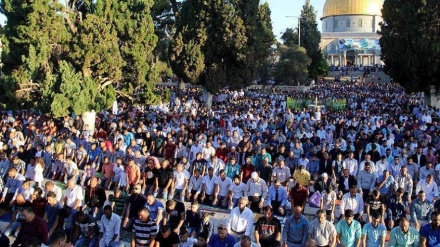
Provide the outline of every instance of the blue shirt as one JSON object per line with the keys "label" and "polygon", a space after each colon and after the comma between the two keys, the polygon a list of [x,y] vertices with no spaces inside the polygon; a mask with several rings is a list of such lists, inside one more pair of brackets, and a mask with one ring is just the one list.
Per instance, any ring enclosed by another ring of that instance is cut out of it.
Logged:
{"label": "blue shirt", "polygon": [[314,161],[311,159],[307,166],[307,170],[311,173],[317,173],[319,170],[319,159],[314,160]]}
{"label": "blue shirt", "polygon": [[233,236],[229,234],[227,234],[226,238],[223,240],[222,241],[218,235],[219,234],[215,234],[211,236],[208,243],[208,246],[213,247],[233,247],[237,242],[236,238]]}
{"label": "blue shirt", "polygon": [[[379,190],[380,193],[383,194],[387,195],[391,193],[390,192],[391,187],[394,183],[394,177],[390,175],[389,175],[386,181],[382,187]],[[379,175],[381,176],[378,176],[378,183],[380,183],[384,180],[384,176],[383,175]]]}
{"label": "blue shirt", "polygon": [[[281,186],[279,186],[278,191],[278,201],[281,201],[281,206],[283,206],[283,208],[286,204],[287,196],[287,192],[285,187]],[[276,190],[274,186],[273,185],[269,187],[268,192],[268,197],[267,201],[268,205],[271,205],[271,202],[276,200]]]}
{"label": "blue shirt", "polygon": [[240,173],[240,167],[241,169],[240,165],[236,164],[233,166],[228,163],[225,168],[226,176],[232,179],[233,179],[235,175],[239,175]]}
{"label": "blue shirt", "polygon": [[379,247],[381,243],[382,238],[386,236],[386,228],[384,225],[380,224],[375,228],[370,224],[372,223],[368,223],[363,227],[362,231],[362,235],[366,235],[366,247]]}
{"label": "blue shirt", "polygon": [[282,237],[283,241],[287,241],[289,243],[304,246],[307,240],[309,232],[310,227],[310,223],[308,219],[304,217],[306,216],[301,215],[298,221],[296,221],[293,215],[285,219],[284,225],[282,233]]}
{"label": "blue shirt", "polygon": [[339,234],[341,243],[342,243],[347,247],[352,247],[356,246],[356,242],[361,236],[361,226],[359,222],[353,219],[350,225],[347,224],[346,220],[341,220],[337,223],[336,228],[337,234]]}
{"label": "blue shirt", "polygon": [[160,210],[164,210],[164,206],[163,203],[156,199],[152,205],[149,205],[148,202],[145,204],[145,206],[148,210],[150,213],[150,218],[154,221],[156,221],[158,215],[158,211]]}
{"label": "blue shirt", "polygon": [[63,207],[61,203],[58,200],[57,203],[53,206],[51,206],[48,202],[46,205],[45,209],[45,213],[47,216],[47,221],[48,229],[50,230],[55,222],[59,212]]}
{"label": "blue shirt", "polygon": [[418,198],[414,200],[413,200],[410,206],[410,214],[411,222],[415,222],[417,220],[429,220],[433,211],[433,203],[427,200],[423,202],[421,202]]}
{"label": "blue shirt", "polygon": [[427,247],[439,247],[440,245],[440,229],[438,230],[433,229],[431,226],[431,224],[426,224],[422,226],[420,231],[420,235],[422,238],[426,238],[427,241],[426,244]]}

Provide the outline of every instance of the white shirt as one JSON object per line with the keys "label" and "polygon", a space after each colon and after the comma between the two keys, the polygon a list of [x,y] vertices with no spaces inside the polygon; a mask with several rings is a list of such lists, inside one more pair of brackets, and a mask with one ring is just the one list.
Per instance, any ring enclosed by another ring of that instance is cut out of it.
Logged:
{"label": "white shirt", "polygon": [[186,181],[190,178],[189,172],[185,170],[184,170],[181,172],[174,171],[174,185],[175,189],[180,189],[178,190],[184,189]]}
{"label": "white shirt", "polygon": [[214,185],[218,183],[217,178],[218,180],[218,177],[214,175],[213,176],[211,179],[208,174],[206,175],[205,175],[202,181],[202,184],[205,184],[206,188],[205,189],[205,193],[208,195],[212,195],[214,191]]}
{"label": "white shirt", "polygon": [[344,213],[346,209],[352,209],[354,214],[363,214],[364,208],[364,202],[361,195],[358,193],[357,192],[355,197],[351,197],[351,194],[349,193],[345,193],[343,197],[341,202],[340,209],[342,214]]}
{"label": "white shirt", "polygon": [[376,173],[376,177],[377,176],[383,175],[383,171],[386,170],[389,165],[389,164],[386,160],[384,161],[380,160],[376,162],[376,170],[377,168],[375,175]]}
{"label": "white shirt", "polygon": [[78,169],[78,168],[75,162],[71,161],[70,163],[65,163],[66,174],[69,176],[75,175],[74,174]]}
{"label": "white shirt", "polygon": [[[63,196],[63,192],[61,188],[56,185],[53,185],[53,189],[51,191],[55,193],[57,201],[61,201],[61,200]],[[47,195],[48,191],[45,191],[45,195],[47,198]]]}
{"label": "white shirt", "polygon": [[202,156],[205,160],[209,160],[211,157],[211,156],[215,155],[215,149],[211,146],[210,148],[206,147],[202,149]]}
{"label": "white shirt", "polygon": [[198,240],[194,238],[190,238],[188,237],[186,241],[186,242],[183,243],[181,240],[178,246],[179,247],[191,247],[195,245],[193,244],[196,244]]}
{"label": "white shirt", "polygon": [[232,183],[232,179],[228,177],[227,177],[223,180],[220,178],[218,178],[218,183],[217,183],[219,186],[219,196],[226,197],[224,196],[228,195],[229,189]]}
{"label": "white shirt", "polygon": [[428,184],[425,179],[418,181],[416,188],[416,193],[417,195],[419,191],[424,191],[426,195],[426,199],[432,202],[433,202],[434,197],[438,197],[439,195],[438,187],[436,182],[432,181]]}
{"label": "white shirt", "polygon": [[76,200],[80,200],[79,206],[82,206],[84,198],[83,190],[82,189],[79,185],[75,185],[75,186],[72,190],[68,188],[66,189],[65,194],[66,199],[67,197],[66,205],[72,208],[75,206]]}
{"label": "white shirt", "polygon": [[117,234],[118,236],[115,241],[118,241],[120,232],[121,219],[119,215],[112,213],[112,214],[109,220],[105,215],[102,215],[100,225],[100,232],[103,233],[102,239],[103,238],[104,240],[106,245],[110,243],[114,235]]}
{"label": "white shirt", "polygon": [[228,232],[234,232],[232,231],[239,233],[245,232],[245,235],[250,236],[251,236],[253,224],[254,223],[253,214],[251,210],[249,208],[245,207],[242,213],[239,208],[240,207],[235,207],[231,212],[229,215],[228,220]]}
{"label": "white shirt", "polygon": [[249,196],[262,196],[261,200],[264,201],[266,197],[268,190],[266,183],[262,178],[258,178],[257,182],[254,182],[252,178],[248,180],[247,185],[247,192]]}
{"label": "white shirt", "polygon": [[348,158],[346,159],[345,160],[346,167],[349,171],[349,174],[355,176],[357,176],[358,170],[358,161],[354,158],[352,159]]}
{"label": "white shirt", "polygon": [[195,193],[199,194],[201,191],[202,186],[202,182],[204,178],[205,177],[199,176],[197,179],[194,175],[192,176],[191,176],[188,187],[188,192],[191,192],[191,190],[196,190],[197,192]]}

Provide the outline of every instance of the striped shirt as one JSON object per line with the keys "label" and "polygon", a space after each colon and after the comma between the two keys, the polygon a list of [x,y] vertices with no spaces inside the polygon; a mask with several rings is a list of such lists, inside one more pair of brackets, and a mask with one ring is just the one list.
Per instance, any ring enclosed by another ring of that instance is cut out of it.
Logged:
{"label": "striped shirt", "polygon": [[147,222],[141,222],[140,219],[136,219],[133,226],[133,230],[132,233],[134,234],[135,238],[136,247],[141,246],[147,246],[150,242],[152,236],[155,237],[158,229],[156,223],[150,218],[148,218]]}

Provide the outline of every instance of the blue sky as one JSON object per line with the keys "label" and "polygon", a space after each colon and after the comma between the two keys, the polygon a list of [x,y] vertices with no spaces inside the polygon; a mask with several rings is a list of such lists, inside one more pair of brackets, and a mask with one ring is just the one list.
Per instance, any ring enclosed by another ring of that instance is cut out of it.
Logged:
{"label": "blue sky", "polygon": [[[275,36],[279,39],[281,35],[280,33],[284,32],[286,28],[291,28],[297,26],[297,19],[293,18],[285,17],[288,16],[299,16],[301,12],[302,7],[306,0],[260,0],[261,2],[268,1],[271,11],[271,16],[273,28],[273,32]],[[319,19],[322,15],[323,5],[324,7],[325,0],[311,0],[311,3],[317,12],[318,29],[321,30],[321,22]],[[3,15],[0,15],[0,23],[3,24],[5,23],[5,19]]]}
{"label": "blue sky", "polygon": [[[271,10],[271,17],[273,28],[273,32],[275,36],[279,39],[286,28],[290,28],[297,27],[298,19],[285,16],[300,16],[302,8],[306,0],[261,0],[262,2],[264,1],[268,2]],[[311,0],[311,4],[317,12],[317,16],[318,28],[321,32],[321,22],[319,19],[322,15],[323,5],[324,7],[325,0]]]}

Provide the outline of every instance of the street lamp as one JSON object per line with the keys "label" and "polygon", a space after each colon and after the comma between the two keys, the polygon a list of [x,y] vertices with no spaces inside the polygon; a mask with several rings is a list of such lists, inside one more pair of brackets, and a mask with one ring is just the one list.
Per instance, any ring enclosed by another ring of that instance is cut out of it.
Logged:
{"label": "street lamp", "polygon": [[298,20],[298,46],[301,47],[300,43],[301,31],[301,24],[300,20],[303,19],[305,19],[305,17],[297,16],[287,16],[285,17],[292,18],[297,18]]}

